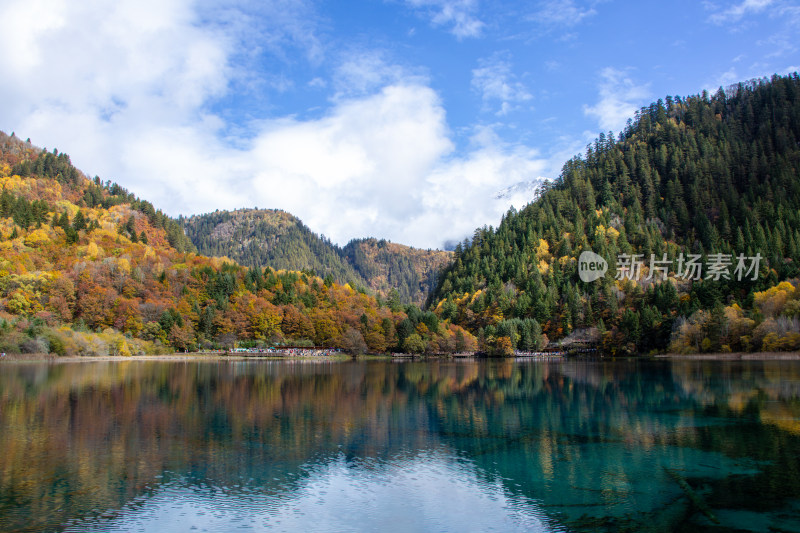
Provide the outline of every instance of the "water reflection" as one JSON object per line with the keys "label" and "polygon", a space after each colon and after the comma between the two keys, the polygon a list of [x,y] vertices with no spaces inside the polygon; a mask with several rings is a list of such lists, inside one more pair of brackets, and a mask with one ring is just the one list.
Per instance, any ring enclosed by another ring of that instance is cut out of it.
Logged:
{"label": "water reflection", "polygon": [[75,521],[67,527],[67,531],[109,531],[132,530],[165,531],[196,529],[200,531],[229,531],[235,529],[301,531],[352,531],[356,520],[360,529],[371,531],[548,531],[547,521],[524,496],[508,494],[499,481],[491,484],[477,477],[473,468],[457,460],[445,450],[434,450],[407,457],[394,457],[387,461],[370,459],[347,461],[343,454],[308,466],[300,480],[282,486],[280,491],[270,494],[250,485],[233,489],[181,482],[167,484],[141,504],[124,509],[120,516],[104,520]]}
{"label": "water reflection", "polygon": [[258,361],[236,362],[160,362],[124,361],[68,364],[3,364],[0,370],[0,530],[164,530],[172,527],[224,530],[240,527],[298,530],[524,530],[670,530],[712,526],[797,531],[800,518],[800,364],[793,362],[618,362],[516,363],[512,361],[349,363]]}

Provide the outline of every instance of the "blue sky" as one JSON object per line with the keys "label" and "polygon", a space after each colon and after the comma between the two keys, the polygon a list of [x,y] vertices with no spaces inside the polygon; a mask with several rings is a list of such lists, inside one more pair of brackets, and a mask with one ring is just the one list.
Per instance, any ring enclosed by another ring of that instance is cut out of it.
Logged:
{"label": "blue sky", "polygon": [[619,131],[636,109],[666,95],[685,96],[756,77],[794,71],[800,66],[800,3],[781,0],[750,0],[727,2],[488,2],[476,0],[405,0],[333,2],[294,1],[90,0],[5,0],[0,7],[5,28],[0,37],[0,128],[43,146],[68,152],[77,166],[89,174],[116,181],[175,216],[242,207],[282,208],[298,216],[313,230],[343,244],[355,237],[375,236],[420,247],[438,247],[472,234],[475,227],[497,224],[509,205],[524,206],[538,180],[556,177],[563,162],[580,151],[602,131]]}

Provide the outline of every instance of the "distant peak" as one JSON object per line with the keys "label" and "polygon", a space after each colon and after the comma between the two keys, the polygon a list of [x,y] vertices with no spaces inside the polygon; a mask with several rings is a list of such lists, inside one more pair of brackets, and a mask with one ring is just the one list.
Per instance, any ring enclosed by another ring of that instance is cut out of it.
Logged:
{"label": "distant peak", "polygon": [[521,181],[510,186],[495,193],[494,199],[501,200],[511,200],[515,201],[523,197],[527,198],[526,203],[534,200],[536,195],[537,190],[542,183],[547,179],[541,176],[531,180],[525,181]]}

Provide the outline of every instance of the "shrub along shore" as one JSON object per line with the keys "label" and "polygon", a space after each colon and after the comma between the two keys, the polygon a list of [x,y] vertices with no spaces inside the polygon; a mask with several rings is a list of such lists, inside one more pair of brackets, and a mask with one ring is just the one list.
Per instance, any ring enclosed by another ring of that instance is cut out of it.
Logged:
{"label": "shrub along shore", "polygon": [[[5,362],[104,362],[139,361],[237,361],[265,359],[270,360],[323,360],[334,361],[376,359],[391,359],[399,354],[367,355],[354,356],[342,353],[330,355],[284,355],[278,354],[240,355],[217,352],[191,352],[150,355],[114,356],[59,356],[55,354],[37,353],[28,354],[10,353],[0,359],[0,363]],[[792,352],[754,352],[687,354],[676,354],[672,353],[652,355],[632,356],[634,357],[676,360],[713,360],[724,361],[783,360],[800,360],[800,351]],[[600,355],[588,357],[579,357],[583,359],[601,359],[608,360],[612,357]],[[415,357],[427,359],[431,356],[417,356]],[[617,355],[614,359],[621,358]]]}

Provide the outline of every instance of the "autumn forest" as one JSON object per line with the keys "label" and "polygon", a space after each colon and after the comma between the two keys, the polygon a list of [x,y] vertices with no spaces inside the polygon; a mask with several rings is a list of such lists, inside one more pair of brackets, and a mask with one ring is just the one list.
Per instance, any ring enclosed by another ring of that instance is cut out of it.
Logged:
{"label": "autumn forest", "polygon": [[[60,355],[127,355],[282,345],[337,348],[356,354],[396,352],[438,354],[479,351],[499,355],[535,350],[579,337],[608,353],[709,352],[800,349],[800,80],[796,74],[742,83],[711,94],[666,98],[640,110],[621,133],[602,134],[584,153],[565,163],[560,177],[546,184],[522,211],[511,210],[496,227],[479,228],[452,253],[419,250],[374,239],[355,240],[341,249],[316,235],[286,212],[266,210],[245,210],[174,219],[118,184],[82,174],[63,151],[40,149],[13,134],[0,136],[0,351],[12,353],[52,353]],[[674,269],[656,277],[652,257],[674,266],[691,256],[704,265],[721,256],[734,258],[728,276],[703,273],[690,280]],[[589,249],[609,260],[609,274],[594,283],[580,280],[577,257]],[[746,279],[730,275],[737,256],[757,256],[762,259]],[[643,257],[642,278],[626,275],[617,257]]]}

